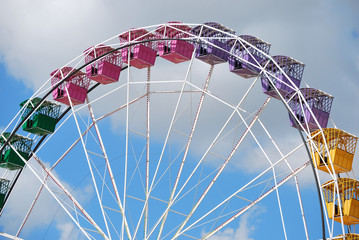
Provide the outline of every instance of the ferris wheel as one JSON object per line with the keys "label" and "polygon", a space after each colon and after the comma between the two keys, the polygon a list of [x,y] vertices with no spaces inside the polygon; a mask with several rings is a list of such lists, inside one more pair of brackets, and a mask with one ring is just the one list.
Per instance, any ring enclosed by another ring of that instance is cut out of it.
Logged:
{"label": "ferris wheel", "polygon": [[[191,24],[169,22],[164,24],[130,29],[87,49],[72,61],[52,72],[48,81],[32,96],[20,104],[20,110],[1,135],[0,166],[3,170],[0,182],[0,195],[1,219],[12,215],[7,209],[16,200],[12,193],[23,188],[29,175],[36,179],[36,190],[23,199],[24,210],[15,222],[16,230],[0,234],[10,239],[21,239],[27,227],[36,216],[36,211],[44,207],[42,197],[52,198],[49,211],[53,217],[41,234],[42,239],[54,239],[51,233],[59,222],[71,222],[71,230],[63,239],[223,239],[229,235],[239,238],[240,219],[255,219],[256,231],[262,231],[268,239],[357,239],[354,226],[359,222],[359,183],[351,171],[358,137],[337,128],[329,119],[333,97],[322,90],[301,86],[305,64],[289,56],[270,54],[270,44],[254,36],[237,34],[231,29],[218,23]],[[318,193],[311,190],[300,191],[308,178],[311,185],[318,187]],[[252,234],[256,240],[261,235]]]}

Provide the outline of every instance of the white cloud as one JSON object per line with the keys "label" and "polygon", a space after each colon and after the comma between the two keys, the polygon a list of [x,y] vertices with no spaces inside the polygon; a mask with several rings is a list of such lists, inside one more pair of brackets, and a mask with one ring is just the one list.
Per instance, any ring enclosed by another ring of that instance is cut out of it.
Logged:
{"label": "white cloud", "polygon": [[[109,12],[114,13],[117,5],[116,1],[111,1],[111,4],[103,4],[103,2],[95,0],[88,1],[76,1],[76,3],[69,1],[33,1],[31,4],[26,1],[19,1],[15,3],[8,2],[4,2],[1,9],[0,33],[2,37],[0,41],[0,54],[5,62],[10,72],[16,77],[21,79],[29,87],[36,89],[48,78],[50,73],[81,53],[90,46],[107,38],[112,31],[112,25],[109,24],[113,19],[114,14],[108,14]],[[94,17],[98,19],[104,19],[101,21],[93,21]],[[76,19],[75,21],[69,19]]]}
{"label": "white cloud", "polygon": [[[240,11],[239,15],[235,4],[232,9],[224,6],[206,9],[205,18],[198,10],[204,2],[191,3],[192,9],[185,9],[185,4],[172,3],[178,10],[180,14],[170,15],[146,3],[141,3],[142,8],[131,9],[138,1],[132,1],[121,5],[116,1],[110,0],[103,2],[97,0],[85,1],[36,1],[29,4],[23,0],[15,3],[11,2],[5,2],[2,7],[0,17],[0,54],[10,73],[19,78],[31,88],[36,89],[49,77],[49,73],[81,53],[85,49],[131,27],[137,27],[150,25],[178,19],[187,22],[196,22],[201,23],[209,15],[214,17],[213,21],[218,21],[237,31],[238,34],[252,34],[261,38],[272,44],[272,55],[288,55],[305,63],[304,80],[312,86],[322,89],[334,95],[337,106],[344,106],[343,92],[337,89],[337,76],[342,75],[348,75],[349,81],[357,86],[353,69],[348,62],[358,62],[351,54],[358,53],[358,46],[351,38],[350,34],[355,26],[357,4],[352,1],[347,1],[339,6],[326,2],[313,2],[308,0],[299,2],[289,2],[281,0],[250,2],[245,3],[245,9],[254,9],[257,15],[253,16],[252,11]],[[338,110],[339,114],[333,114],[335,120],[356,127],[345,116],[344,110]],[[215,13],[226,10],[227,14],[217,18]],[[357,113],[350,113],[350,119],[358,117]],[[354,92],[349,92],[352,98],[357,99]],[[234,22],[232,16],[237,16]],[[266,11],[269,7],[273,11]],[[346,52],[344,48],[351,49]]]}
{"label": "white cloud", "polygon": [[56,225],[57,228],[61,234],[59,240],[63,240],[74,239],[78,240],[85,239],[85,238],[83,235],[73,223],[69,222],[61,222]]}
{"label": "white cloud", "polygon": [[[256,225],[260,220],[260,215],[265,212],[265,208],[260,206],[255,206],[250,210],[239,218],[238,227],[239,228],[232,228],[228,227],[223,230],[218,232],[208,239],[211,240],[239,240],[237,239],[246,240],[254,240],[253,236],[257,228],[256,229]],[[203,237],[207,234],[203,232],[202,237]]]}
{"label": "white cloud", "polygon": [[[242,2],[219,5],[213,1],[199,1],[195,2],[187,0],[176,3],[168,4],[172,9],[176,8],[178,13],[163,11],[158,5],[151,2],[128,1],[124,3],[112,0],[102,1],[98,0],[80,1],[29,1],[22,0],[18,1],[4,1],[0,10],[0,61],[7,66],[9,73],[23,81],[29,88],[36,89],[49,77],[49,73],[80,54],[85,49],[129,28],[151,25],[173,20],[202,23],[208,21],[218,21],[235,30],[239,34],[253,34],[272,44],[271,55],[288,55],[305,63],[304,80],[310,85],[335,95],[332,117],[338,126],[354,134],[359,135],[359,126],[355,120],[359,118],[359,113],[349,106],[359,102],[357,77],[359,69],[359,45],[350,36],[358,21],[358,5],[356,0],[344,1],[339,4],[326,1],[313,2],[309,0],[292,2],[282,0]],[[268,163],[257,158],[264,159],[260,150],[252,145],[244,145],[240,149],[248,153],[248,158],[232,160],[233,170],[243,169],[252,173],[261,171]],[[8,210],[13,217],[7,218],[8,223],[23,218],[20,210],[24,211],[26,205],[19,203],[36,189],[36,181],[30,177],[22,183],[24,187],[14,195],[14,200]],[[235,83],[224,79],[227,69],[223,66],[217,66],[215,72],[223,81],[212,82],[213,88],[224,98],[229,98],[241,89],[244,79],[237,78]],[[239,235],[244,239],[251,239],[254,227],[250,213],[241,217],[238,229],[229,228],[217,234],[217,239],[234,239]],[[34,229],[47,223],[54,210],[52,199],[47,195],[41,202],[52,211],[41,210],[30,223],[28,229]],[[170,113],[161,111],[163,105],[175,103],[172,99],[159,104],[153,115],[157,117],[158,124],[152,128],[152,132],[164,132],[163,123],[170,119]],[[205,130],[217,127],[219,120],[225,111],[218,106],[212,109],[217,114],[204,114],[205,119],[211,119],[203,124],[201,134],[205,134]],[[284,134],[277,139],[284,152],[289,151],[296,143],[292,135]],[[282,133],[282,121],[275,122],[272,118],[283,108],[266,117],[273,132]],[[212,139],[206,135],[203,139],[193,144],[195,150],[202,153]],[[55,226],[62,231],[65,239],[72,225],[64,220],[62,226],[58,221]],[[312,183],[311,171],[307,170],[300,175],[302,183]],[[265,144],[271,157],[278,155],[269,144]],[[306,153],[300,152],[306,156],[295,162],[299,157],[292,158],[293,163],[298,164],[307,159]],[[172,74],[172,68],[162,67],[162,75]],[[123,122],[113,119],[114,129],[118,129]],[[229,140],[224,140],[221,146],[230,147],[234,144]],[[205,78],[207,68],[203,67],[199,75]],[[191,4],[191,8],[187,8],[186,4]],[[203,8],[212,4],[214,7]],[[140,124],[133,120],[133,125]],[[217,148],[219,154],[223,149]],[[184,128],[181,124],[177,128]]]}

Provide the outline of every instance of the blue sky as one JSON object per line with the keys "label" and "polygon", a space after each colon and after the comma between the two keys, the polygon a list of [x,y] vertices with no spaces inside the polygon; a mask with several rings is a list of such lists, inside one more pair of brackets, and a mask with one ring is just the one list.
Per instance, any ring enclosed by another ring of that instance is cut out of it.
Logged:
{"label": "blue sky", "polygon": [[[359,132],[359,112],[355,110],[359,102],[359,37],[359,4],[356,0],[330,1],[319,0],[289,1],[279,0],[263,1],[180,1],[163,1],[143,2],[138,0],[126,2],[112,0],[66,1],[18,1],[3,1],[0,11],[0,94],[1,101],[0,130],[4,129],[20,109],[18,104],[32,95],[49,77],[49,73],[73,59],[89,47],[133,27],[149,26],[175,20],[190,23],[218,22],[236,31],[237,35],[248,34],[256,36],[272,44],[270,55],[288,55],[304,63],[305,67],[302,86],[307,85],[320,89],[334,96],[334,101],[331,116],[336,126],[358,136]],[[236,220],[228,228],[221,231],[214,239],[262,239],[266,232],[272,232],[272,236],[283,240],[283,236],[275,194],[266,203],[260,204]],[[21,235],[26,239],[75,239],[80,236],[76,231],[71,233],[72,223],[60,212],[49,229],[43,226],[54,216],[45,213],[58,211],[49,195],[45,193],[38,211],[38,218],[34,217]],[[78,197],[89,204],[95,204],[93,198],[95,194],[87,176],[88,172],[82,170],[82,165],[64,164],[63,168],[56,170],[59,177],[72,188],[76,186]],[[309,223],[310,239],[320,239],[318,218],[317,200],[311,204],[310,199],[314,193],[313,182],[306,172],[301,179],[302,194]],[[253,152],[260,154],[258,149],[253,150],[254,141],[249,141],[244,145],[247,162],[234,161],[231,166],[234,170],[227,173],[228,179],[234,179],[240,173],[247,173],[249,179],[263,169],[261,163],[251,164]],[[296,144],[292,137],[296,132],[290,128],[283,134],[280,121],[275,120],[269,124],[274,131],[274,135],[286,151]],[[123,131],[123,115],[120,114],[102,125],[110,126],[106,135],[109,152],[115,158],[118,153],[111,148],[111,137]],[[72,136],[72,131],[64,131],[48,145],[49,151],[55,150],[59,153],[46,155],[46,164],[50,164],[68,147],[58,143]],[[290,202],[292,198],[283,197],[288,233],[292,233],[288,239],[304,239],[295,237],[295,230],[299,223],[293,220]],[[16,230],[15,222],[25,216],[15,211],[9,214],[8,219],[0,218],[1,230]],[[212,89],[225,98],[226,91],[232,93],[241,83],[222,80],[230,85],[223,86],[222,82],[213,82]],[[13,199],[13,203],[20,203],[23,197],[31,199],[31,190],[36,190],[35,186],[27,192],[19,188]],[[171,76],[172,68],[164,63],[160,72],[153,71],[154,77]],[[225,67],[217,67],[214,73],[214,79],[229,78]],[[201,76],[206,76],[208,67],[204,64],[197,64]],[[69,174],[61,175],[73,167],[85,179]],[[209,111],[203,114],[214,122],[220,120]],[[357,155],[354,169],[350,176],[355,177],[359,167]],[[134,137],[135,145],[142,149],[143,139]],[[286,191],[296,193],[294,184],[284,186]],[[160,147],[154,145],[153,154],[159,155]],[[180,76],[184,75],[185,67],[180,66],[181,71],[175,72]],[[70,121],[64,128],[73,129],[74,122]],[[29,172],[27,182],[36,182]],[[284,118],[285,114],[278,113],[274,108],[279,106],[274,103],[273,111]],[[134,130],[139,126],[134,116]],[[209,169],[214,169],[218,166],[212,162]],[[205,123],[202,130],[213,126]],[[197,152],[193,151],[190,156],[195,159]],[[152,127],[161,132],[160,125]],[[255,104],[264,97],[253,100]],[[13,204],[11,210],[16,209],[16,204]],[[274,233],[269,229],[279,229]],[[201,150],[202,145],[195,145]],[[203,145],[208,142],[205,138]],[[272,211],[274,205],[276,210]]]}

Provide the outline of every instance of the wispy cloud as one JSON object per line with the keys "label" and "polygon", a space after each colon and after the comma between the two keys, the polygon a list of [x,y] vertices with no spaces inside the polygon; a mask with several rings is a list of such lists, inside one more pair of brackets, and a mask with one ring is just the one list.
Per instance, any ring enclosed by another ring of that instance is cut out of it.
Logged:
{"label": "wispy cloud", "polygon": [[78,240],[85,239],[85,237],[78,229],[73,223],[69,222],[59,222],[56,226],[59,232],[60,232],[60,236],[59,240],[76,239]]}
{"label": "wispy cloud", "polygon": [[[254,240],[254,234],[257,228],[256,229],[256,224],[260,221],[261,215],[261,214],[265,212],[265,208],[261,206],[256,206],[239,218],[238,227],[236,228],[226,228],[222,231],[217,232],[217,233],[208,239],[213,240],[239,240],[237,239],[246,240]],[[202,236],[206,236],[206,233],[203,233]]]}

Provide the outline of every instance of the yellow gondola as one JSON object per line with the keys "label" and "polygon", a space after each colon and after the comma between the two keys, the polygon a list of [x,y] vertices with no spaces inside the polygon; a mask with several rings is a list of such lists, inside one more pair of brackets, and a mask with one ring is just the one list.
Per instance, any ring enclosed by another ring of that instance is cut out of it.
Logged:
{"label": "yellow gondola", "polygon": [[[316,147],[311,146],[311,150],[313,158],[314,164],[318,169],[324,171],[328,173],[332,173],[332,168],[330,162],[332,162],[335,173],[340,173],[347,172],[351,171],[358,138],[357,137],[339,129],[329,128],[323,128],[323,135],[319,130],[312,132],[313,140]],[[329,155],[326,147],[327,145],[329,152]]]}
{"label": "yellow gondola", "polygon": [[[339,178],[336,187],[335,180],[328,181],[322,185],[325,200],[329,218],[333,219],[338,222],[342,222],[346,225],[351,225],[359,223],[359,181],[349,178]],[[342,218],[340,214],[340,213],[342,213]]]}

